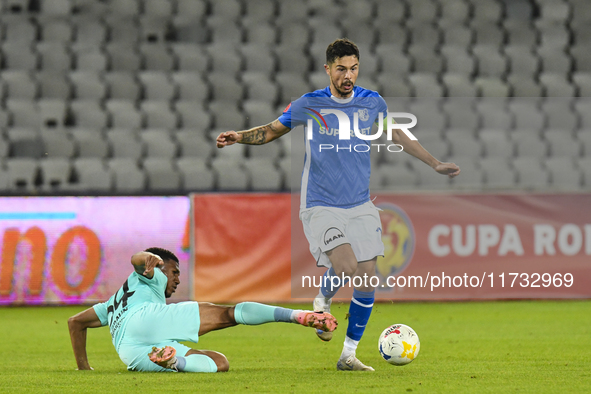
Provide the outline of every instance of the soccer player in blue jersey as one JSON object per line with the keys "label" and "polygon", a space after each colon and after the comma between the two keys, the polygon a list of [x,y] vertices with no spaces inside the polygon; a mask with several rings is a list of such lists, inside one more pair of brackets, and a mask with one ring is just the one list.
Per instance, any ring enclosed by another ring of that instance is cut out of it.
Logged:
{"label": "soccer player in blue jersey", "polygon": [[132,256],[131,262],[134,270],[119,290],[107,301],[96,305],[70,318],[68,324],[75,359],[79,370],[93,369],[89,365],[86,349],[87,328],[95,328],[108,325],[116,351],[129,370],[137,371],[218,372],[229,371],[229,362],[223,354],[208,350],[196,350],[183,345],[179,341],[198,342],[199,337],[211,331],[234,326],[238,324],[255,325],[273,322],[290,322],[328,331],[336,330],[337,322],[330,313],[295,310],[250,302],[239,303],[235,306],[222,306],[204,302],[184,302],[166,305],[166,301],[174,292],[180,281],[178,259],[172,252],[161,248],[150,248]]}
{"label": "soccer player in blue jersey", "polygon": [[[217,147],[222,148],[237,143],[257,145],[270,142],[282,136],[298,125],[308,126],[305,134],[306,152],[302,174],[300,216],[311,251],[319,266],[327,267],[319,294],[314,300],[314,310],[329,312],[332,298],[343,284],[342,278],[375,277],[377,256],[384,256],[384,246],[381,239],[381,225],[378,210],[371,202],[369,193],[371,140],[360,138],[369,136],[372,125],[386,115],[387,105],[378,93],[355,85],[359,70],[359,50],[353,42],[347,39],[338,39],[327,47],[325,69],[329,79],[329,87],[306,94],[290,104],[278,119],[268,124],[248,130],[223,132],[217,138]],[[347,333],[342,353],[337,363],[337,370],[374,371],[356,358],[356,350],[370,316],[374,302],[375,288],[366,281],[353,281],[354,290],[349,312]],[[401,145],[404,151],[421,160],[440,174],[455,178],[460,172],[459,167],[452,163],[441,162],[435,158],[416,141],[399,129],[392,131],[392,143]],[[316,331],[319,337],[326,342],[332,338],[331,332]],[[341,135],[342,122],[350,125],[353,130],[343,129],[350,136]]]}

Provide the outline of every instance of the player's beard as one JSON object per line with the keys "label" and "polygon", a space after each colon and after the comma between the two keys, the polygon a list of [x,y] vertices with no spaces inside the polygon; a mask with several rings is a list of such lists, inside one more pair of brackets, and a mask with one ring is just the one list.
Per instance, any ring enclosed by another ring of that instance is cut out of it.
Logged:
{"label": "player's beard", "polygon": [[[342,96],[350,95],[353,91],[355,85],[354,84],[351,80],[345,80],[341,85],[337,87],[336,82],[335,84],[333,80],[333,84],[338,93]],[[352,88],[348,91],[341,89],[346,85],[344,84],[349,83],[351,87]]]}

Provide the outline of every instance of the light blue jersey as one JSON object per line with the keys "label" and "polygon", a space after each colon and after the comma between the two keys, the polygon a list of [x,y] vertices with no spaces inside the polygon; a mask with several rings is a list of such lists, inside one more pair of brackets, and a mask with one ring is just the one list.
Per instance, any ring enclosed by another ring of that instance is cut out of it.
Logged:
{"label": "light blue jersey", "polygon": [[[331,95],[329,87],[306,94],[289,105],[278,120],[287,127],[294,128],[300,125],[307,126],[312,118],[312,138],[305,132],[306,153],[302,175],[301,198],[301,210],[318,206],[348,208],[358,206],[370,200],[369,187],[371,171],[370,152],[372,141],[359,138],[354,133],[355,114],[358,120],[357,126],[360,134],[369,135],[373,126],[379,119],[379,112],[386,118],[387,106],[385,101],[377,92],[355,86],[351,98],[339,99]],[[337,114],[328,113],[332,110],[338,110],[348,116],[350,128],[350,139],[339,139],[339,122]]]}
{"label": "light blue jersey", "polygon": [[159,268],[155,268],[153,277],[149,279],[134,272],[130,275],[123,285],[108,301],[94,305],[93,307],[103,326],[109,325],[111,335],[114,346],[118,351],[129,318],[147,304],[162,304],[166,305],[165,292],[168,280],[164,273]]}

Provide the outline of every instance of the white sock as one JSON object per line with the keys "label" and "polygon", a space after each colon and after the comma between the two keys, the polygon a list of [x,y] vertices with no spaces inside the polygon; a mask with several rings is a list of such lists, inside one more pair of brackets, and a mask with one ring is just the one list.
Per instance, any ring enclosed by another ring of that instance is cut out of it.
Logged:
{"label": "white sock", "polygon": [[301,312],[303,312],[303,310],[293,310],[290,318],[293,323],[297,323],[297,315]]}
{"label": "white sock", "polygon": [[345,338],[343,350],[341,356],[342,359],[345,359],[352,355],[354,356],[359,342],[348,337]]}

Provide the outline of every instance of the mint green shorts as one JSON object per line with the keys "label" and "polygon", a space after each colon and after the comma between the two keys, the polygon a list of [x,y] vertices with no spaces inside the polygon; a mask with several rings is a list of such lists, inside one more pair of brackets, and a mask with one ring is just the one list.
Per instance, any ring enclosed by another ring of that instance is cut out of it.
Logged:
{"label": "mint green shorts", "polygon": [[[156,372],[173,371],[161,367],[150,361],[148,355],[154,346],[160,348],[166,346],[171,346],[176,349],[176,356],[184,356],[191,348],[180,343],[182,341],[198,342],[198,336],[200,325],[199,306],[198,302],[184,302],[170,305],[160,304],[148,304],[141,308],[127,319],[124,334],[117,350],[121,360],[126,364],[128,370],[139,371],[152,371]],[[208,357],[213,367],[213,372],[217,370],[215,363]]]}

